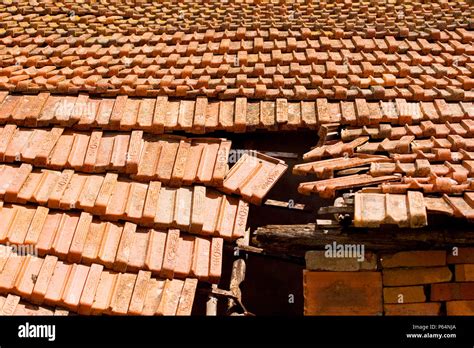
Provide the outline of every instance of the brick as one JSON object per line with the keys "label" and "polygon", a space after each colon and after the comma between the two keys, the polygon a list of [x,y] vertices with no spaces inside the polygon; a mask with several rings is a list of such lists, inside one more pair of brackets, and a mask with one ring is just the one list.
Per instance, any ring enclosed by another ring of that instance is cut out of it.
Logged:
{"label": "brick", "polygon": [[58,258],[55,256],[47,255],[42,263],[41,268],[36,279],[33,290],[31,296],[31,301],[34,303],[41,304],[43,301],[47,291],[48,286],[53,275],[53,273],[56,267],[56,263],[58,262]]}
{"label": "brick", "polygon": [[140,105],[139,112],[138,110],[137,122],[138,126],[142,129],[151,130],[155,105],[156,101],[152,99],[146,98],[148,99],[142,99]]}
{"label": "brick", "polygon": [[304,315],[381,315],[383,310],[382,305],[382,281],[380,273],[376,272],[318,272],[304,271],[303,275],[304,279],[304,296],[305,302]]}
{"label": "brick", "polygon": [[184,285],[184,281],[176,279],[171,280],[167,280],[165,283],[160,303],[157,310],[157,315],[175,315],[177,311],[178,306],[181,293]]}
{"label": "brick", "polygon": [[217,230],[219,219],[221,213],[220,208],[222,204],[223,195],[213,190],[208,190],[206,194],[205,206],[204,217],[204,221],[202,231],[203,234],[207,234],[211,235]]}
{"label": "brick", "polygon": [[156,312],[160,303],[161,297],[165,282],[164,280],[158,280],[153,278],[148,281],[147,291],[141,315],[155,315]]}
{"label": "brick", "polygon": [[115,100],[111,99],[102,99],[99,108],[97,112],[96,120],[97,126],[101,127],[105,127],[103,126],[109,127],[110,123],[109,122],[114,106]]}
{"label": "brick", "polygon": [[16,198],[19,192],[26,181],[28,177],[32,170],[32,166],[29,164],[22,163],[16,172],[14,177],[9,186],[5,189],[5,193],[4,197],[5,201],[9,201],[12,202],[16,201]]}
{"label": "brick", "polygon": [[453,276],[447,267],[431,267],[425,268],[419,267],[421,268],[407,269],[385,269],[383,272],[383,278],[384,286],[396,286],[417,285],[434,283],[449,282]]}
{"label": "brick", "polygon": [[36,209],[31,208],[21,207],[17,213],[11,225],[10,230],[8,237],[9,242],[13,244],[23,244],[29,228],[35,214]]}
{"label": "brick", "polygon": [[412,304],[388,304],[384,305],[384,309],[385,315],[390,316],[436,316],[440,314],[441,303],[414,303]]}
{"label": "brick", "polygon": [[425,302],[426,298],[423,286],[411,286],[407,287],[386,287],[383,289],[384,303],[395,303],[399,304],[412,303]]}
{"label": "brick", "polygon": [[177,254],[179,245],[180,235],[179,230],[169,229],[167,235],[165,248],[164,252],[162,268],[161,269],[160,276],[164,278],[173,278],[174,274],[174,271],[177,259]]}
{"label": "brick", "polygon": [[137,275],[129,273],[119,273],[112,297],[110,305],[111,311],[114,314],[123,315],[127,314],[134,288],[137,277]]}
{"label": "brick", "polygon": [[237,204],[237,200],[233,197],[228,196],[224,195],[221,201],[221,205],[219,211],[219,217],[218,221],[216,225],[216,230],[218,235],[224,238],[231,239],[232,237],[238,205]]}
{"label": "brick", "polygon": [[67,258],[68,261],[78,263],[81,261],[82,255],[87,237],[92,221],[92,215],[88,213],[82,212],[81,214],[74,233],[73,239],[72,239]]}
{"label": "brick", "polygon": [[92,310],[92,304],[93,306],[95,296],[99,283],[103,270],[103,266],[96,264],[92,264],[89,269],[89,270],[79,302],[78,313],[84,315],[90,315]]}
{"label": "brick", "polygon": [[364,260],[361,262],[355,254],[354,257],[334,257],[334,255],[328,254],[327,251],[307,251],[305,254],[306,268],[307,270],[318,271],[349,271],[372,270],[377,270],[377,256],[369,252],[364,252]]}
{"label": "brick", "polygon": [[196,279],[187,278],[184,283],[179,300],[178,307],[175,315],[182,316],[187,316],[191,315],[197,286],[198,282]]}
{"label": "brick", "polygon": [[25,204],[26,202],[31,201],[33,195],[36,190],[42,179],[43,173],[38,173],[32,172],[28,177],[18,193],[16,200],[16,202]]}
{"label": "brick", "polygon": [[453,250],[449,251],[447,254],[447,260],[448,264],[455,264],[474,263],[474,248],[453,248]]}
{"label": "brick", "polygon": [[139,271],[137,277],[135,285],[131,299],[129,307],[128,314],[133,315],[141,315],[143,310],[147,292],[148,288],[148,284],[151,278],[151,272],[145,271]]}
{"label": "brick", "polygon": [[130,185],[130,191],[128,199],[126,203],[125,213],[128,219],[132,220],[139,220],[142,216],[144,206],[147,193],[148,185],[144,184],[132,182]]}
{"label": "brick", "polygon": [[89,137],[88,135],[79,133],[74,133],[74,140],[73,145],[69,154],[68,159],[66,165],[73,168],[77,170],[81,169],[84,165],[84,161],[87,150],[88,149]]}
{"label": "brick", "polygon": [[220,279],[222,271],[222,264],[223,250],[224,242],[222,238],[212,238],[211,243],[210,257],[209,268],[209,280],[214,283],[218,283]]}
{"label": "brick", "polygon": [[123,169],[126,165],[128,147],[129,147],[130,136],[126,134],[119,134],[115,136],[113,149],[110,161],[111,165],[110,169],[115,170],[119,170]]}
{"label": "brick", "polygon": [[276,98],[276,120],[277,124],[286,124],[288,121],[288,104],[287,99],[282,98],[278,98],[277,100]]}
{"label": "brick", "polygon": [[110,198],[115,189],[117,182],[118,175],[114,173],[106,173],[105,177],[96,200],[93,212],[95,214],[105,214]]}
{"label": "brick", "polygon": [[122,118],[124,114],[127,102],[128,97],[126,96],[118,96],[115,100],[115,102],[110,116],[109,123],[110,127],[114,129],[118,129]]}
{"label": "brick", "polygon": [[179,110],[178,119],[177,123],[179,128],[188,131],[192,129],[193,123],[194,112],[195,102],[191,100],[181,100],[180,103]]}
{"label": "brick", "polygon": [[192,204],[191,213],[190,232],[197,233],[201,231],[204,223],[205,207],[206,188],[203,186],[197,186],[193,186]]}
{"label": "brick", "polygon": [[153,222],[155,218],[156,213],[157,213],[159,197],[161,189],[161,182],[153,181],[148,184],[148,188],[146,197],[143,209],[142,218],[142,222]]}
{"label": "brick", "polygon": [[121,219],[124,217],[128,198],[130,190],[130,183],[125,181],[118,181],[115,186],[107,206],[106,207],[105,215],[110,219]]}
{"label": "brick", "polygon": [[182,230],[188,230],[191,220],[191,216],[192,196],[193,192],[191,188],[184,187],[176,190],[176,195],[174,207],[173,219],[174,225],[178,228]]}
{"label": "brick", "polygon": [[50,194],[56,185],[60,177],[60,173],[46,170],[42,171],[44,173],[41,180],[32,196],[32,200],[39,204],[46,205],[49,199]]}
{"label": "brick", "polygon": [[455,279],[457,282],[474,281],[474,264],[457,264],[455,267]]}
{"label": "brick", "polygon": [[246,182],[247,178],[252,177],[256,173],[259,168],[259,164],[256,158],[249,155],[250,154],[245,153],[239,160],[231,169],[227,174],[223,184],[224,189],[228,192],[237,192],[238,188],[242,186]]}
{"label": "brick", "polygon": [[118,278],[118,274],[107,271],[103,271],[100,278],[97,288],[93,304],[91,310],[92,315],[101,314],[105,312],[109,309],[117,280]]}
{"label": "brick", "polygon": [[474,301],[448,301],[446,303],[447,315],[450,316],[473,316],[474,314]]}
{"label": "brick", "polygon": [[17,131],[16,125],[12,125],[8,124],[3,128],[3,130],[0,137],[0,160],[4,161],[4,156],[9,144],[16,133]]}
{"label": "brick", "polygon": [[4,243],[6,242],[8,237],[8,233],[11,227],[14,220],[15,220],[18,208],[17,206],[5,205],[3,205],[1,210],[0,211],[0,242]]}
{"label": "brick", "polygon": [[18,275],[22,268],[23,263],[26,259],[13,253],[11,253],[5,264],[1,273],[0,274],[0,290],[5,292],[9,291],[13,288],[16,281]]}
{"label": "brick", "polygon": [[98,256],[99,262],[108,268],[113,268],[113,263],[114,263],[118,248],[123,228],[119,225],[112,223],[107,223],[99,251]]}
{"label": "brick", "polygon": [[203,280],[207,280],[209,277],[209,264],[211,248],[211,243],[209,239],[200,237],[196,237],[195,239],[193,257],[193,261],[191,270],[191,274],[197,278]]}
{"label": "brick", "polygon": [[143,150],[140,161],[138,166],[136,178],[142,178],[149,179],[155,176],[156,168],[161,152],[161,144],[158,142],[145,142]]}
{"label": "brick", "polygon": [[206,117],[205,115],[206,120],[205,125],[206,131],[211,131],[215,130],[218,126],[219,103],[220,102],[213,102],[209,103],[208,101],[206,112]]}
{"label": "brick", "polygon": [[63,214],[59,213],[50,213],[47,217],[43,227],[37,241],[31,240],[32,244],[35,242],[39,255],[44,255],[49,252],[52,247],[56,234],[61,222]]}
{"label": "brick", "polygon": [[99,149],[102,136],[103,133],[100,131],[93,131],[90,136],[88,145],[87,146],[87,150],[85,154],[84,163],[82,170],[88,172],[94,171],[96,161],[98,154]]}
{"label": "brick", "polygon": [[49,164],[51,168],[59,169],[65,167],[67,163],[69,155],[73,146],[74,142],[74,134],[63,134],[58,140],[54,148],[51,153],[49,160]]}
{"label": "brick", "polygon": [[194,242],[194,236],[184,235],[180,237],[176,257],[176,261],[175,265],[174,272],[175,277],[185,277],[189,275],[191,271],[192,262],[193,258]]}
{"label": "brick", "polygon": [[71,310],[77,311],[79,304],[80,299],[86,282],[90,267],[84,265],[72,264],[70,274],[66,283],[62,296],[62,302],[65,307]]}
{"label": "brick", "polygon": [[98,151],[95,162],[94,171],[97,172],[103,172],[107,168],[111,167],[111,162],[112,154],[114,146],[115,138],[112,134],[103,134],[100,142]]}
{"label": "brick", "polygon": [[20,300],[20,298],[21,297],[10,294],[8,294],[6,299],[0,311],[0,316],[12,316],[15,312]]}
{"label": "brick", "polygon": [[412,267],[423,267],[446,266],[446,251],[409,251],[407,252],[401,252],[391,255],[384,255],[381,259],[382,268]]}
{"label": "brick", "polygon": [[183,184],[188,185],[192,183],[197,180],[197,174],[201,159],[205,145],[204,143],[199,143],[193,142],[188,154],[188,158],[184,172],[183,179]]}
{"label": "brick", "polygon": [[52,249],[53,253],[62,259],[66,259],[68,255],[69,249],[74,236],[74,233],[79,221],[79,216],[75,215],[70,215],[64,214],[63,216],[52,245]]}
{"label": "brick", "polygon": [[221,141],[217,154],[216,160],[214,168],[212,180],[212,184],[217,187],[222,186],[225,177],[228,171],[228,159],[231,148],[231,141]]}
{"label": "brick", "polygon": [[56,263],[56,264],[45,295],[44,298],[44,303],[51,305],[60,305],[63,293],[70,274],[73,267],[60,261]]}
{"label": "brick", "polygon": [[17,129],[14,134],[10,142],[7,147],[4,155],[5,161],[9,162],[20,161],[21,159],[21,153],[23,149],[28,144],[29,140],[33,133],[33,130],[27,129]]}
{"label": "brick", "polygon": [[422,227],[427,225],[427,215],[423,197],[423,193],[415,191],[408,191],[407,193],[408,207],[408,211],[410,219],[410,227],[415,228]]}
{"label": "brick", "polygon": [[61,199],[69,184],[74,174],[74,170],[64,170],[61,174],[56,183],[56,184],[51,191],[49,195],[48,202],[48,206],[52,208],[59,208]]}
{"label": "brick", "polygon": [[143,131],[132,131],[131,133],[129,145],[126,160],[126,173],[137,173],[138,169],[138,165],[140,160],[141,151],[143,146]]}
{"label": "brick", "polygon": [[90,228],[85,241],[84,246],[82,253],[82,263],[90,264],[98,260],[98,256],[101,244],[107,223],[105,222],[95,222],[93,221],[90,226]]}
{"label": "brick", "polygon": [[88,176],[86,180],[78,198],[77,204],[77,208],[91,212],[94,211],[95,202],[99,193],[104,180],[103,176],[96,175]]}
{"label": "brick", "polygon": [[190,142],[181,140],[180,142],[178,150],[176,154],[176,159],[174,164],[170,182],[169,181],[169,185],[173,187],[180,187],[184,176],[184,173],[191,145]]}
{"label": "brick", "polygon": [[123,130],[130,130],[137,126],[137,119],[141,101],[137,99],[128,99],[126,102],[124,111],[122,117],[120,121],[120,129]]}
{"label": "brick", "polygon": [[144,268],[145,264],[148,246],[149,240],[149,233],[141,231],[140,232],[134,233],[133,236],[132,246],[130,252],[130,256],[128,262],[128,269],[132,272],[136,272],[139,270]]}
{"label": "brick", "polygon": [[28,142],[22,150],[21,157],[22,161],[32,163],[35,159],[39,150],[40,150],[43,143],[46,139],[47,135],[50,132],[43,130],[39,129],[35,129],[32,134],[28,141]]}
{"label": "brick", "polygon": [[239,200],[237,210],[236,217],[232,236],[235,240],[235,238],[239,238],[244,236],[246,230],[249,208],[249,207],[248,203],[242,200]]}
{"label": "brick", "polygon": [[162,269],[163,261],[165,253],[167,234],[166,232],[154,230],[149,230],[149,235],[150,233],[147,253],[145,261],[145,267],[150,270],[155,274],[160,274]]}
{"label": "brick", "polygon": [[12,247],[3,245],[0,244],[0,274],[3,269],[9,257],[12,252]]}
{"label": "brick", "polygon": [[76,208],[76,205],[83,187],[86,181],[87,177],[86,175],[76,174],[71,177],[71,178],[60,200],[59,205],[60,209],[72,209]]}
{"label": "brick", "polygon": [[157,227],[168,227],[172,225],[174,214],[174,210],[176,195],[176,189],[172,189],[164,187],[161,187],[160,193],[158,199],[158,209],[155,218],[154,222]]}
{"label": "brick", "polygon": [[31,296],[35,283],[37,277],[39,273],[42,266],[43,259],[29,255],[25,257],[26,259],[23,264],[23,266],[16,279],[14,289],[15,293],[19,295],[24,298],[28,298]]}
{"label": "brick", "polygon": [[131,250],[133,247],[133,237],[136,231],[136,225],[128,222],[126,222],[124,226],[117,253],[113,268],[117,271],[124,272],[126,271],[129,260],[131,254]]}
{"label": "brick", "polygon": [[209,143],[204,147],[197,173],[197,178],[199,182],[206,184],[212,184],[214,170],[218,155],[220,144],[218,143]]}
{"label": "brick", "polygon": [[89,97],[88,95],[84,94],[80,94],[77,98],[73,108],[71,112],[70,119],[71,123],[75,124],[80,121],[81,118],[86,108]]}
{"label": "brick", "polygon": [[162,133],[164,132],[164,128],[168,99],[166,96],[158,96],[156,100],[156,103],[153,118],[152,127],[152,131],[156,133]]}
{"label": "brick", "polygon": [[247,100],[246,98],[238,97],[235,101],[234,123],[234,128],[235,132],[245,132],[246,128],[247,106]]}
{"label": "brick", "polygon": [[23,242],[25,244],[35,244],[38,240],[42,230],[44,227],[49,213],[49,209],[44,207],[37,207],[35,213],[31,222],[27,233]]}
{"label": "brick", "polygon": [[163,145],[161,150],[159,159],[156,167],[156,171],[157,179],[162,182],[166,184],[170,181],[173,170],[176,157],[180,142],[171,140],[169,141],[159,141]]}
{"label": "brick", "polygon": [[440,301],[463,300],[474,300],[474,283],[467,282],[463,283],[436,284],[431,285],[431,301]]}
{"label": "brick", "polygon": [[165,110],[166,110],[164,121],[164,124],[165,130],[178,128],[178,121],[180,105],[180,101],[174,100],[170,101],[168,101],[167,105]]}

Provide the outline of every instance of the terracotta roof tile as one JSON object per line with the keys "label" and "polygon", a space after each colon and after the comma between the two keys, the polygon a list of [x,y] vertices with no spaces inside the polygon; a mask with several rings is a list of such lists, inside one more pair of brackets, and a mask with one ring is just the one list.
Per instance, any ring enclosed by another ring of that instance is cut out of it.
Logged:
{"label": "terracotta roof tile", "polygon": [[[55,264],[50,262],[50,255],[45,259],[33,256],[12,256],[7,259],[15,260],[22,265],[22,269],[4,268],[0,274],[1,280],[16,277],[16,285],[9,286],[5,282],[2,292],[9,293],[7,297],[0,296],[0,310],[2,315],[65,315],[69,314],[63,308],[84,314],[115,314],[130,315],[145,314],[190,315],[197,284],[196,279],[177,280],[162,280],[152,277],[150,272],[140,271],[138,275],[131,273],[113,273],[103,270],[102,266],[95,264],[88,266],[77,264],[67,264],[60,261]],[[33,300],[41,306],[32,306],[19,301],[29,299],[33,292]],[[167,296],[155,297],[154,291],[166,291]],[[52,306],[60,307],[55,310],[42,306],[43,303]],[[36,275],[38,280],[36,284],[31,282],[32,274]],[[166,287],[156,287],[157,282],[164,282]],[[159,308],[166,308],[166,313],[162,313]],[[175,286],[175,281],[179,286]]]}
{"label": "terracotta roof tile", "polygon": [[[0,186],[5,188],[4,192],[8,191],[8,195],[4,195],[3,199],[9,202],[22,203],[30,202],[64,210],[77,209],[111,220],[126,220],[150,226],[175,227],[198,234],[202,233],[199,227],[201,208],[208,212],[208,221],[212,222],[213,229],[205,232],[221,236],[227,239],[232,239],[236,237],[238,228],[234,226],[237,220],[247,213],[239,210],[240,204],[240,199],[229,197],[228,204],[224,204],[213,209],[207,209],[207,198],[216,197],[222,198],[223,194],[213,190],[200,186],[177,188],[162,187],[155,182],[140,184],[119,178],[114,174],[109,173],[105,175],[84,175],[65,170],[61,173],[57,171],[33,170],[26,164],[22,164],[19,168],[3,164],[0,168]],[[265,195],[276,179],[272,176],[273,171],[280,173],[275,163],[265,161],[267,157],[258,157],[270,167],[266,171],[254,176],[256,186],[260,181],[267,182],[269,186],[246,194],[245,185],[242,191],[235,191],[244,195],[245,199],[257,202],[252,195],[259,195],[260,199]],[[24,234],[22,229],[18,228],[16,233]],[[21,218],[27,218],[27,214],[22,214]],[[45,193],[38,199],[40,193]],[[194,205],[193,202],[202,202]],[[264,173],[270,177],[262,176]]]}

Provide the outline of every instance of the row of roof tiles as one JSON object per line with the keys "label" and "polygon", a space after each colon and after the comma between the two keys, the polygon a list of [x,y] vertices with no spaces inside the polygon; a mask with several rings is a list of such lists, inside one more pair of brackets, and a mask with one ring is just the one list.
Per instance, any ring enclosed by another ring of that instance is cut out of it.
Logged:
{"label": "row of roof tiles", "polygon": [[[134,222],[144,226],[152,226],[158,228],[174,228],[200,235],[216,235],[230,240],[242,237],[246,227],[249,205],[240,199],[200,186],[174,188],[162,187],[160,182],[140,183],[117,177],[117,174],[111,173],[104,175],[88,175],[78,174],[71,170],[56,171],[44,170],[33,170],[31,165],[23,163],[20,167],[0,164],[0,195],[5,202],[24,203],[29,202],[47,206],[51,208],[66,210],[77,209],[91,213],[109,221],[124,220]],[[254,168],[258,165],[244,163],[239,167],[243,168],[253,165],[246,173],[237,173],[231,176],[223,189],[231,193],[238,191],[252,201],[253,196],[263,197],[276,180],[271,173],[272,166],[279,165],[268,161],[258,163],[262,168]],[[250,184],[242,184],[243,180]]]}
{"label": "row of roof tiles", "polygon": [[103,222],[94,218],[90,213],[63,213],[43,207],[4,204],[0,211],[2,221],[0,225],[0,242],[12,245],[33,245],[40,255],[53,255],[64,261],[86,264],[98,263],[109,269],[122,272],[136,272],[146,270],[157,276],[168,279],[194,277],[203,281],[218,282],[221,274],[223,247],[223,240],[219,238],[207,238],[191,236],[184,233],[180,234],[179,230],[151,230],[137,229],[136,224]]}
{"label": "row of roof tiles", "polygon": [[[15,92],[29,93],[48,92],[71,94],[86,92],[93,95],[110,96],[124,95],[146,97],[166,96],[179,97],[195,97],[202,96],[225,99],[241,97],[264,99],[286,98],[300,100],[323,98],[337,99],[341,100],[359,98],[386,100],[401,98],[417,101],[426,101],[440,98],[456,101],[474,101],[472,72],[464,67],[447,67],[437,63],[430,66],[410,66],[402,62],[388,69],[386,65],[374,66],[370,63],[363,64],[361,69],[357,64],[348,66],[333,64],[300,66],[293,62],[289,68],[264,68],[263,64],[247,68],[234,68],[234,77],[225,77],[231,65],[222,65],[218,68],[199,69],[195,73],[204,73],[195,77],[185,76],[192,74],[193,66],[188,66],[182,69],[173,69],[172,73],[165,69],[162,77],[146,77],[147,70],[136,67],[132,69],[124,69],[119,76],[105,68],[97,68],[100,72],[91,71],[86,78],[73,76],[74,71],[68,67],[58,70],[53,66],[47,68],[51,77],[37,76],[38,70],[33,67],[17,71],[13,76],[0,76],[0,89]],[[361,78],[356,74],[345,75],[352,70],[361,72]],[[88,66],[80,62],[80,70]],[[258,76],[259,71],[269,77]],[[290,76],[285,76],[282,70],[286,70]],[[373,77],[375,68],[378,72]],[[125,67],[120,65],[119,70]]]}
{"label": "row of roof tiles", "polygon": [[[337,61],[345,58],[349,61],[389,62],[397,58],[403,61],[416,59],[420,60],[445,59],[452,55],[460,55],[459,60],[465,59],[461,55],[472,53],[473,32],[461,27],[451,31],[447,30],[442,32],[439,38],[430,40],[424,39],[410,40],[388,36],[381,38],[365,38],[356,35],[345,38],[333,38],[323,35],[308,35],[304,32],[281,32],[276,35],[259,31],[246,33],[241,37],[224,35],[212,31],[205,34],[187,35],[148,35],[143,37],[116,35],[106,37],[86,35],[64,38],[58,35],[52,35],[47,37],[22,35],[17,37],[7,36],[0,37],[0,54],[5,60],[0,65],[8,66],[8,59],[13,58],[26,67],[34,66],[40,68],[47,64],[41,63],[50,59],[55,62],[62,57],[61,66],[72,66],[73,62],[80,59],[102,59],[99,63],[106,63],[115,59],[121,59],[112,65],[121,63],[131,66],[137,65],[143,67],[154,63],[166,66],[183,66],[188,61],[194,62],[194,65],[202,67],[226,63],[245,66],[261,62],[269,65],[294,62],[320,63],[328,60]],[[239,64],[229,59],[238,54]]]}
{"label": "row of roof tiles", "polygon": [[69,315],[69,311],[61,308],[55,308],[43,306],[33,305],[26,301],[21,300],[21,297],[13,294],[8,294],[7,296],[0,295],[0,315],[29,316],[65,316]]}
{"label": "row of roof tiles", "polygon": [[354,194],[354,227],[380,227],[380,225],[393,224],[399,227],[404,227],[417,228],[426,226],[428,222],[427,218],[428,214],[441,214],[466,219],[470,222],[474,222],[474,193],[461,191],[462,195],[451,195],[445,194],[440,197],[432,197],[417,191],[407,191],[401,194],[387,193],[383,193],[383,189],[365,188]]}
{"label": "row of roof tiles", "polygon": [[268,1],[258,1],[247,2],[233,1],[222,3],[218,1],[207,1],[203,3],[191,2],[176,3],[172,2],[148,3],[144,1],[133,5],[112,1],[99,3],[87,1],[51,3],[31,2],[24,0],[14,2],[7,0],[2,7],[4,32],[16,34],[26,32],[82,34],[88,32],[91,26],[96,33],[136,33],[141,34],[147,31],[158,32],[175,32],[177,27],[186,32],[202,31],[212,28],[220,30],[247,28],[251,29],[284,28],[298,29],[302,27],[310,27],[316,30],[331,31],[336,26],[352,34],[361,33],[380,36],[388,34],[417,37],[426,37],[430,35],[429,31],[467,25],[465,13],[470,10],[469,1],[450,2],[373,3],[354,1],[339,2],[331,4],[310,1],[287,3],[275,3]]}
{"label": "row of roof tiles", "polygon": [[[0,292],[5,293],[15,294],[23,299],[30,300],[35,303],[61,307],[82,314],[149,315],[190,315],[197,285],[197,279],[174,280],[163,280],[151,277],[151,271],[141,271],[137,274],[129,273],[118,273],[104,270],[102,265],[94,264],[87,266],[79,264],[72,264],[58,261],[57,257],[49,255],[43,258],[30,255],[24,256],[17,255],[10,251],[4,250],[7,256],[1,259],[3,267],[0,273]],[[10,299],[13,303],[10,312],[14,315],[18,299]],[[9,248],[2,245],[0,248],[5,249]]]}
{"label": "row of roof tiles", "polygon": [[152,137],[143,138],[143,131],[134,131],[130,133],[104,133],[100,131],[84,132],[66,131],[62,128],[18,128],[14,125],[8,124],[0,128],[2,140],[0,146],[0,159],[5,162],[18,162],[29,163],[42,167],[53,169],[71,168],[83,172],[96,172],[113,171],[130,174],[136,180],[145,181],[156,180],[172,186],[179,186],[183,184],[200,183],[212,186],[222,186],[224,178],[228,170],[227,160],[230,150],[230,141],[218,139],[189,139],[181,137],[166,136],[162,138]]}
{"label": "row of roof tiles", "polygon": [[[35,95],[10,95],[6,92],[0,92],[0,124],[10,123],[9,130],[13,125],[30,126],[66,126],[81,130],[98,128],[105,130],[141,130],[152,133],[159,133],[181,130],[191,133],[201,133],[222,130],[233,132],[243,132],[257,129],[276,130],[288,130],[302,128],[315,128],[322,125],[334,123],[342,125],[378,125],[383,122],[395,125],[418,124],[425,128],[431,124],[423,121],[456,123],[474,116],[474,108],[472,102],[447,102],[442,99],[437,99],[432,102],[411,102],[398,98],[393,101],[384,102],[369,101],[359,98],[354,101],[335,102],[322,98],[300,102],[279,98],[274,101],[257,101],[240,98],[230,101],[216,101],[201,97],[191,100],[182,100],[170,99],[165,96],[138,99],[122,96],[115,98],[94,98],[84,95],[64,97],[42,93]],[[143,143],[146,138],[139,132],[125,135]],[[204,140],[192,139],[190,152],[199,142]],[[105,134],[96,133],[96,137],[103,141],[108,138]],[[222,151],[227,150],[229,142],[221,141]],[[361,136],[368,134],[376,135],[361,127]],[[168,137],[168,141],[179,138],[181,143],[188,143],[184,138]],[[213,147],[211,139],[207,146]],[[60,135],[62,130],[54,130]],[[347,137],[348,131],[341,135]],[[357,130],[352,132],[358,136]]]}

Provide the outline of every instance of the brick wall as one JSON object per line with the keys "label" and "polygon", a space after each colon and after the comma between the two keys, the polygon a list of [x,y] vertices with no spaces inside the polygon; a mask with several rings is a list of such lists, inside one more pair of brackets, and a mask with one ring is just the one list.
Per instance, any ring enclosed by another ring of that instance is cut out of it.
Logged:
{"label": "brick wall", "polygon": [[451,248],[453,249],[426,251],[407,251],[390,254],[379,254],[365,253],[365,258],[362,262],[353,257],[327,257],[324,251],[309,251],[306,255],[306,268],[303,279],[304,285],[305,315],[470,315],[474,315],[474,248]]}

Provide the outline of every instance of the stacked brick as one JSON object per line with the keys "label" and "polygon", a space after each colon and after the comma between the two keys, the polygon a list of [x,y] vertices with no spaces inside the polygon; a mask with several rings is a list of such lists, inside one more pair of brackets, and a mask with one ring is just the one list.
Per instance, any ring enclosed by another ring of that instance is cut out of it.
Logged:
{"label": "stacked brick", "polygon": [[449,250],[423,251],[407,251],[384,255],[365,254],[365,261],[359,261],[354,257],[325,256],[325,251],[311,251],[306,253],[306,269],[304,273],[305,315],[395,315],[399,316],[418,315],[474,315],[474,261],[472,248],[454,248]]}

